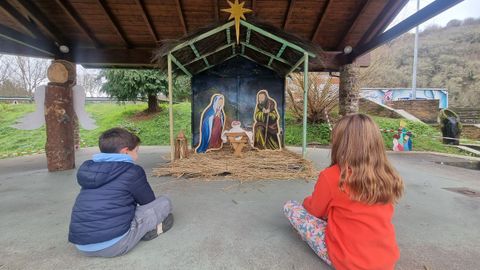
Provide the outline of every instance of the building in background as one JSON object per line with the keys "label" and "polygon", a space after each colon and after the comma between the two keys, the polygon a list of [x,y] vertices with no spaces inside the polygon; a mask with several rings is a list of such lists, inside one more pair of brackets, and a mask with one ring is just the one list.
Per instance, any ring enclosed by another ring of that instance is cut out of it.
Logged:
{"label": "building in background", "polygon": [[[412,98],[412,93],[410,88],[361,88],[361,97],[366,98],[380,104],[387,105],[390,101],[409,100]],[[448,91],[444,88],[417,88],[416,95],[416,99],[421,100],[439,100],[439,108],[443,109],[448,108]]]}

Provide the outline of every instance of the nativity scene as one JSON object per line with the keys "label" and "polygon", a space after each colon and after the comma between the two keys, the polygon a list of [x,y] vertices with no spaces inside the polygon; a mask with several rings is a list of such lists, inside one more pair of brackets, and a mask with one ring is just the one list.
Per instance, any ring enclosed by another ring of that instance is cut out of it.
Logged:
{"label": "nativity scene", "polygon": [[[171,175],[181,177],[203,178],[207,179],[219,177],[243,180],[306,178],[315,177],[315,171],[311,163],[303,158],[306,152],[306,139],[302,151],[303,156],[285,149],[284,145],[285,129],[285,80],[289,73],[308,70],[308,63],[322,64],[316,57],[321,50],[310,42],[289,34],[274,26],[255,21],[254,17],[249,17],[249,23],[243,14],[249,10],[233,8],[223,11],[231,13],[230,19],[235,20],[201,29],[197,32],[179,40],[164,43],[157,52],[156,59],[160,67],[168,71],[169,77],[173,74],[185,74],[191,77],[191,150],[192,154],[185,158],[177,159],[172,155],[170,165],[155,169],[154,174],[158,176]],[[174,125],[172,108],[170,106],[170,134],[172,143],[174,139],[173,129]],[[169,97],[173,87],[169,84]],[[172,153],[179,152],[179,149],[172,149]],[[306,79],[309,74],[304,72]]]}

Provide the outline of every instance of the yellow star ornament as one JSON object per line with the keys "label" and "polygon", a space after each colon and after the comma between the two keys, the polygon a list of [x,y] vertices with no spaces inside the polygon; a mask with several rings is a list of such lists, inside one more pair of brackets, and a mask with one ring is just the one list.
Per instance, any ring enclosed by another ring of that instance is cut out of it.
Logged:
{"label": "yellow star ornament", "polygon": [[245,2],[243,2],[239,4],[237,0],[233,3],[227,0],[227,1],[230,6],[230,8],[226,9],[222,9],[222,11],[230,13],[230,16],[228,20],[234,19],[235,21],[236,38],[237,44],[239,44],[240,30],[240,19],[246,20],[245,15],[243,14],[252,12],[252,10],[251,9],[243,8]]}

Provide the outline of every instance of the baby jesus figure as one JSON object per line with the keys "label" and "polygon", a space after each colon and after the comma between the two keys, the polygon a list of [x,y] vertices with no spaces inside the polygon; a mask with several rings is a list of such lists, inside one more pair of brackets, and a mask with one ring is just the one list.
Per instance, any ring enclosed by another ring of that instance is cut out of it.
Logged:
{"label": "baby jesus figure", "polygon": [[[237,120],[235,120],[231,122],[231,124],[232,128],[223,132],[222,137],[223,142],[226,143],[228,140],[226,133],[240,133],[244,132],[247,135],[249,143],[253,148],[253,132],[244,130],[245,129],[241,128],[241,122]],[[242,137],[238,138],[241,139],[241,138]]]}

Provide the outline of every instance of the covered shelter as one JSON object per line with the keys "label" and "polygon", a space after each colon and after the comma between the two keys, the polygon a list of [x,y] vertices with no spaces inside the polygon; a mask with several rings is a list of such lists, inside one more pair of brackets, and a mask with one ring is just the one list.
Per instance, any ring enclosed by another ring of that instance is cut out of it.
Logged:
{"label": "covered shelter", "polygon": [[[134,0],[123,1],[107,0],[5,0],[0,2],[0,53],[49,58],[82,65],[87,68],[127,67],[134,68],[154,68],[153,52],[170,40],[178,40],[196,33],[208,25],[226,23],[228,14],[219,11],[228,7],[227,1],[172,0],[166,1]],[[226,42],[218,46],[212,46],[216,50],[206,52],[195,50],[190,43],[179,47],[191,50],[190,61],[175,57],[175,50],[170,50],[167,59],[167,69],[174,72],[171,62],[175,63],[176,68],[186,73],[199,73],[236,56],[250,58],[264,67],[274,69],[277,73],[286,74],[299,68],[305,71],[329,71],[340,72],[340,113],[353,112],[358,109],[358,89],[355,85],[355,74],[351,64],[356,61],[359,65],[368,65],[368,57],[363,57],[371,50],[397,37],[410,29],[462,1],[460,0],[436,0],[413,15],[389,29],[385,30],[408,0],[329,0],[307,1],[283,0],[276,1],[258,0],[246,0],[244,6],[253,10],[252,17],[255,21],[267,23],[291,36],[296,36],[322,49],[321,53],[312,52],[308,46],[295,49],[292,45],[299,46],[291,39],[285,39],[278,35],[284,41],[276,41],[279,46],[266,48],[250,44],[248,33],[274,39],[270,36],[261,34],[265,30],[253,23],[241,21],[242,31],[245,35],[241,45],[231,45],[227,38],[232,37],[227,30],[231,27],[230,23],[222,24],[226,27],[220,30],[225,37]],[[57,116],[47,116],[47,155],[49,162],[54,159],[62,166],[52,166],[51,170],[71,169],[74,165],[74,157],[67,158],[59,153],[73,151],[69,138],[73,134],[61,130],[73,129],[73,123],[67,121],[56,126],[49,125]],[[71,107],[68,91],[75,83],[74,65],[66,67],[69,76],[52,84],[59,92],[46,97],[46,107],[53,99],[61,97],[65,101],[62,106]],[[55,150],[49,154],[48,145],[60,145]],[[300,55],[287,59],[290,51]],[[217,56],[225,51],[231,51],[228,56]],[[53,139],[53,134],[61,134]],[[73,110],[65,109],[67,114]],[[216,58],[218,63],[211,59]]]}

